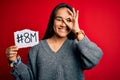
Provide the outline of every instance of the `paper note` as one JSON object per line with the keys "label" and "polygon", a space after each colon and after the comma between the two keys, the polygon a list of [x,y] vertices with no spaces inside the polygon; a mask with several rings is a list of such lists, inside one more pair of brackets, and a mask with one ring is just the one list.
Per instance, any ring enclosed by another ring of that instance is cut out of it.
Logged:
{"label": "paper note", "polygon": [[39,43],[39,40],[38,31],[33,31],[29,29],[25,29],[23,30],[14,32],[14,37],[15,45],[19,48],[31,47]]}

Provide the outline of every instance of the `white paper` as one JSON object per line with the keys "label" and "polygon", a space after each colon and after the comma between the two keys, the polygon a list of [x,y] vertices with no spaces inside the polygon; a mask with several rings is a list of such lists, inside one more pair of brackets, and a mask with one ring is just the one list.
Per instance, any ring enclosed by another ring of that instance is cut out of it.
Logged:
{"label": "white paper", "polygon": [[14,37],[15,45],[19,48],[31,47],[39,43],[39,40],[38,31],[33,31],[29,29],[25,29],[23,30],[14,32]]}

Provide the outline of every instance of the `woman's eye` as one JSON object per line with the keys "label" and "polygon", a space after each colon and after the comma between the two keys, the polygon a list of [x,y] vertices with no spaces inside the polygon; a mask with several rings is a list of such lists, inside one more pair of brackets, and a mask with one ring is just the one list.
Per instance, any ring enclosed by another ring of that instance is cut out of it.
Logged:
{"label": "woman's eye", "polygon": [[67,19],[67,22],[72,22],[72,20],[71,19]]}
{"label": "woman's eye", "polygon": [[58,21],[62,21],[62,18],[58,16],[57,15],[55,19]]}
{"label": "woman's eye", "polygon": [[56,18],[57,21],[62,21],[62,19],[60,18]]}

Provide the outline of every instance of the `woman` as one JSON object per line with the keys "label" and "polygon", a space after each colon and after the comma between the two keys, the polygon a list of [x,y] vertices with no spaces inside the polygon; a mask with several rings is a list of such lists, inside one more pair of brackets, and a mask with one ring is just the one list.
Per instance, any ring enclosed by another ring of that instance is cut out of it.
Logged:
{"label": "woman", "polygon": [[102,56],[102,52],[100,48],[94,43],[90,41],[83,31],[79,27],[78,21],[78,17],[79,11],[75,11],[75,9],[68,5],[63,3],[58,5],[53,9],[44,38],[41,40],[39,44],[31,48],[28,55],[28,63],[26,66],[21,60],[21,58],[17,57],[17,53],[18,49],[17,46],[10,46],[10,47],[6,49],[6,54],[8,59],[14,67],[13,71],[11,73],[16,79],[17,80],[84,80],[84,73],[83,73],[85,69],[89,69],[94,67],[100,60]]}

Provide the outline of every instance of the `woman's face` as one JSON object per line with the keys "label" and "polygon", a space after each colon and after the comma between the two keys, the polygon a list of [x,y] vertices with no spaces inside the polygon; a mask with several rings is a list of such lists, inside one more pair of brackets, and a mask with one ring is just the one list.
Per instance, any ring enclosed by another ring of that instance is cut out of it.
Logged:
{"label": "woman's face", "polygon": [[[68,37],[67,36],[71,31],[70,27],[68,27],[68,25],[72,25],[72,15],[69,13],[68,8],[60,8],[56,13],[56,15],[54,21],[54,26],[53,27],[56,35],[62,38],[64,37]],[[67,24],[66,25],[66,23],[67,23]]]}

